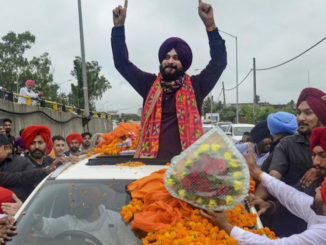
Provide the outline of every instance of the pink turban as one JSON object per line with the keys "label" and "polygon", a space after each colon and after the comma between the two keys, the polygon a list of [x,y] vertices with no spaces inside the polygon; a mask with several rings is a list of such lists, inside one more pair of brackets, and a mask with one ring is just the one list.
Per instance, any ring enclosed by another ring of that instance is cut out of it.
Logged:
{"label": "pink turban", "polygon": [[27,80],[25,83],[26,86],[33,85],[34,87],[35,83],[33,80]]}

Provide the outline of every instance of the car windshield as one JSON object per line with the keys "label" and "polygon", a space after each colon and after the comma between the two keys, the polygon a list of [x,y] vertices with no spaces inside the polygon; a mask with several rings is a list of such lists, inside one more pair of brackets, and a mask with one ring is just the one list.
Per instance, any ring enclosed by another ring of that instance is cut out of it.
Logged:
{"label": "car windshield", "polygon": [[250,132],[253,127],[247,126],[248,127],[243,126],[245,127],[235,127],[233,128],[234,132],[234,135],[237,136],[242,136],[244,132]]}
{"label": "car windshield", "polygon": [[230,126],[231,125],[219,125],[219,126],[224,132],[228,132],[227,131]]}
{"label": "car windshield", "polygon": [[16,223],[18,235],[14,236],[12,241],[7,243],[11,245],[39,245],[62,244],[106,245],[141,244],[140,240],[136,237],[128,225],[122,219],[120,215],[121,207],[129,203],[130,196],[125,187],[133,180],[115,180],[59,181],[49,180],[38,192],[31,202],[18,218]]}

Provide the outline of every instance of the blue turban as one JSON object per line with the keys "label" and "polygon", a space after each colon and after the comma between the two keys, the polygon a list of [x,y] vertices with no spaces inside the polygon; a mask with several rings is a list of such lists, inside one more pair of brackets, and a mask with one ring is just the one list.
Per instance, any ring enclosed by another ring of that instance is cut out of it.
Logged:
{"label": "blue turban", "polygon": [[284,133],[291,134],[291,135],[295,134],[298,127],[296,116],[290,113],[281,111],[280,112],[274,113],[269,114],[268,118],[267,119],[268,127],[272,136],[273,135]]}
{"label": "blue turban", "polygon": [[192,53],[191,49],[187,43],[183,40],[179,38],[175,37],[171,37],[164,41],[159,50],[158,56],[159,58],[160,63],[162,63],[163,59],[165,58],[167,53],[174,49],[177,53],[184,70],[185,71],[191,66],[192,60]]}
{"label": "blue turban", "polygon": [[251,138],[254,143],[258,143],[264,139],[270,137],[270,133],[267,125],[267,121],[265,120],[264,120],[260,122],[251,130],[250,135]]}

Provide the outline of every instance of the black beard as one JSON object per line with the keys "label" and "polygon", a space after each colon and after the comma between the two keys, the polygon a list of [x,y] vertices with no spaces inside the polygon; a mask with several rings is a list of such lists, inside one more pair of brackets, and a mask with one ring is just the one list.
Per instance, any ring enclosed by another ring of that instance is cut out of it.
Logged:
{"label": "black beard", "polygon": [[42,151],[38,149],[37,149],[33,151],[30,151],[30,155],[35,159],[39,159],[43,158],[45,154],[45,150]]}
{"label": "black beard", "polygon": [[78,152],[79,148],[80,147],[70,147],[70,151],[73,153],[74,153]]}
{"label": "black beard", "polygon": [[[305,131],[301,131],[299,127],[298,131],[300,135],[306,136],[310,136],[312,133],[312,129],[309,129]],[[317,123],[314,128],[319,127],[321,127],[322,126],[320,121],[318,119]],[[307,124],[303,122],[299,122],[298,125],[298,126],[303,125],[308,126]]]}
{"label": "black beard", "polygon": [[[177,80],[178,79],[184,75],[185,73],[183,69],[183,68],[178,69],[176,66],[173,66],[169,65],[163,68],[161,64],[160,67],[160,71],[162,75],[163,80],[168,82]],[[164,71],[168,68],[174,68],[175,70],[175,72],[171,73],[166,73],[166,71]]]}
{"label": "black beard", "polygon": [[318,202],[315,198],[313,204],[310,205],[312,206],[310,206],[313,211],[318,215],[322,215],[323,213],[323,201],[319,200]]}
{"label": "black beard", "polygon": [[269,149],[266,149],[266,147],[267,145],[261,141],[262,142],[259,142],[256,144],[258,151],[260,154],[269,152],[270,148],[269,146]]}

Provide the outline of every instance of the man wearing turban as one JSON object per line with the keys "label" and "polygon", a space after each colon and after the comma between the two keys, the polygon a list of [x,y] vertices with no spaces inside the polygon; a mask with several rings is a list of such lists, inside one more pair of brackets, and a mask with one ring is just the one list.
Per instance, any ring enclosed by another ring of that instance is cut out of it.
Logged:
{"label": "man wearing turban", "polygon": [[[257,165],[252,150],[249,155],[245,155],[246,160],[252,177],[256,180],[261,182],[267,189],[269,193],[273,196],[285,207],[298,217],[308,223],[307,228],[298,234],[274,240],[269,239],[267,236],[261,236],[232,225],[228,223],[226,215],[224,212],[216,212],[210,211],[206,212],[202,211],[202,214],[208,218],[221,229],[225,230],[231,236],[241,245],[317,245],[326,244],[326,177],[324,177],[321,185],[316,189],[316,193],[313,197],[297,190],[292,187],[262,171]],[[325,146],[326,140],[325,128],[321,129],[318,129],[318,132],[312,132],[312,137],[316,137],[318,141],[312,151],[314,166],[321,165],[319,162],[323,161],[325,165],[326,152],[325,154],[326,147],[323,148],[321,145]],[[318,142],[323,149],[315,150]],[[250,206],[254,206],[258,203],[255,201],[250,203]],[[291,226],[296,226],[296,223],[292,223]]]}
{"label": "man wearing turban", "polygon": [[[273,151],[273,157],[271,160],[270,165],[267,171],[269,174],[283,181],[287,184],[296,188],[299,190],[303,190],[313,183],[318,178],[316,170],[313,166],[310,149],[310,143],[311,133],[314,128],[322,126],[326,124],[326,103],[323,99],[325,93],[315,88],[306,88],[302,90],[296,106],[297,112],[298,134],[282,138]],[[299,233],[306,229],[306,223],[286,210],[284,208],[281,213],[277,215],[273,215],[267,218],[262,218],[264,224],[274,229],[277,235],[281,237]],[[255,195],[267,201],[269,195],[265,188],[262,185],[257,187]]]}
{"label": "man wearing turban", "polygon": [[49,127],[44,125],[33,125],[26,127],[22,133],[22,138],[28,150],[27,156],[36,167],[45,167],[50,165],[54,160],[52,157],[48,156],[52,149],[53,143],[52,144],[51,133]]}
{"label": "man wearing turban", "polygon": [[[270,132],[267,125],[267,122],[268,121],[264,120],[260,122],[251,130],[250,135],[251,141],[255,144],[252,144],[253,150],[258,166],[261,166],[266,159],[269,155],[270,148],[271,144],[271,137]],[[248,153],[248,143],[241,143],[235,145],[238,150],[239,150],[241,154]]]}
{"label": "man wearing turban", "polygon": [[[17,196],[20,200],[24,201],[33,190],[36,184],[43,180],[46,176],[57,168],[62,162],[55,162],[53,161],[51,165],[44,167],[35,167],[28,158],[24,157],[16,156],[12,154],[8,151],[8,147],[10,149],[8,138],[4,135],[0,133],[0,186],[7,188],[13,191]],[[28,144],[29,142],[28,138],[27,140]]]}
{"label": "man wearing turban", "polygon": [[[28,96],[34,99],[36,99],[43,96],[43,94],[42,92],[36,93],[33,91],[34,85],[35,87],[35,82],[32,80],[27,80],[25,83],[25,87],[21,88],[19,92],[20,95]],[[18,103],[21,104],[26,104],[26,99],[23,97],[19,97],[18,99]]]}
{"label": "man wearing turban", "polygon": [[79,156],[80,152],[80,146],[82,143],[82,138],[81,134],[77,133],[71,133],[66,137],[66,141],[69,148],[69,151],[65,152],[64,154],[67,156],[71,156],[71,155],[75,156]]}
{"label": "man wearing turban", "polygon": [[125,0],[124,7],[119,6],[113,10],[113,20],[114,24],[111,41],[115,66],[120,73],[143,98],[144,100],[141,122],[142,128],[139,142],[136,152],[135,157],[153,157],[169,159],[178,154],[185,149],[200,137],[203,133],[201,118],[201,107],[204,99],[208,94],[212,90],[226,66],[226,51],[224,41],[221,37],[215,25],[212,6],[199,0],[198,12],[206,28],[209,40],[211,60],[204,70],[199,75],[191,76],[185,73],[192,63],[192,51],[188,44],[180,38],[176,37],[172,37],[165,40],[159,49],[158,56],[160,64],[160,72],[158,75],[145,72],[142,71],[129,61],[127,47],[125,41],[125,32],[124,27],[127,9],[128,0]]}

